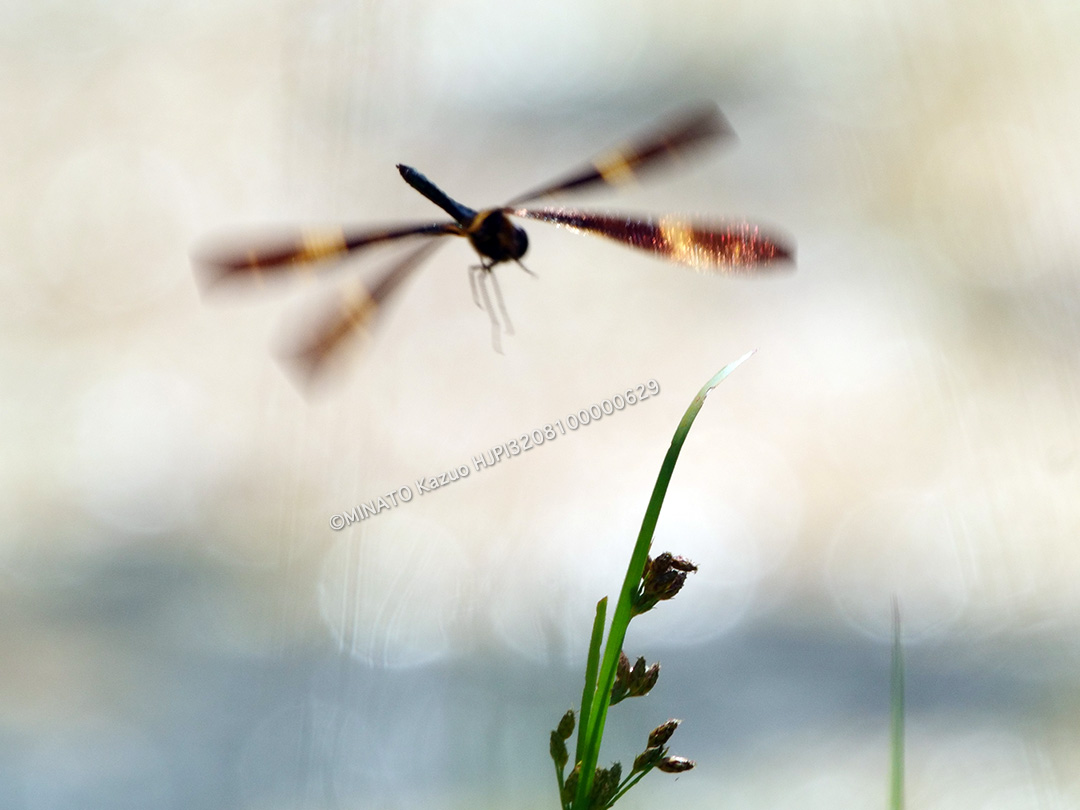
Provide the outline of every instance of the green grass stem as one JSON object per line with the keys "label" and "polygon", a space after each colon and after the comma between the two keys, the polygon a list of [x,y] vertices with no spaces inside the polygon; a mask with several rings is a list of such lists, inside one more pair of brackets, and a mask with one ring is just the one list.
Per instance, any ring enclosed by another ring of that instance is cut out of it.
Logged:
{"label": "green grass stem", "polygon": [[[603,661],[588,712],[583,698],[579,730],[578,750],[581,769],[576,795],[572,804],[572,810],[588,810],[589,798],[603,733],[618,661],[631,615],[633,599],[641,579],[660,511],[676,462],[689,431],[709,392],[751,356],[754,352],[749,352],[738,360],[724,367],[705,384],[692,401],[676,430],[662,465],[648,505],[615,610],[604,651]],[[590,647],[590,662],[599,650],[598,643],[595,651]],[[594,642],[598,640],[594,627]],[[590,682],[587,677],[586,691]]]}
{"label": "green grass stem", "polygon": [[901,621],[898,600],[893,598],[893,639],[891,669],[891,694],[890,698],[891,716],[890,750],[891,754],[890,799],[889,804],[890,810],[904,810],[904,767],[905,763],[904,738],[905,709],[904,704],[904,669],[901,636]]}
{"label": "green grass stem", "polygon": [[599,667],[600,651],[606,618],[606,608],[608,599],[605,595],[597,604],[587,660],[586,673],[579,718],[577,742],[574,763],[581,761],[585,742],[588,737],[588,723],[594,696],[596,692],[596,680]]}

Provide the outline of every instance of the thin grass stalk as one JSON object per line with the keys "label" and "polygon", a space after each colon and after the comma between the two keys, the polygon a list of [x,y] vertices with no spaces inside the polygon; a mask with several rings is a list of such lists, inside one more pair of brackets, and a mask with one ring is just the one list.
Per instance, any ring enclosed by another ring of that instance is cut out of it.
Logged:
{"label": "thin grass stalk", "polygon": [[752,355],[751,351],[736,361],[724,367],[706,383],[691,402],[677,428],[662,465],[640,529],[612,620],[594,696],[587,717],[583,705],[579,741],[585,739],[584,748],[581,752],[581,771],[576,794],[572,806],[573,810],[588,810],[589,798],[608,710],[619,656],[631,616],[632,602],[642,577],[658,518],[676,462],[689,431],[709,392]]}
{"label": "thin grass stalk", "polygon": [[904,788],[905,744],[904,737],[905,709],[903,653],[901,639],[901,621],[898,601],[894,596],[893,605],[893,639],[891,669],[891,719],[890,748],[891,754],[890,799],[889,804],[890,810],[904,810]]}

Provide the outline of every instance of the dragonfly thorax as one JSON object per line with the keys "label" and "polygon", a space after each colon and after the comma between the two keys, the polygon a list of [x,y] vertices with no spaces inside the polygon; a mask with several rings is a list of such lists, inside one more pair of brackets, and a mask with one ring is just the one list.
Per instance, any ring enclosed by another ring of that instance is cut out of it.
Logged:
{"label": "dragonfly thorax", "polygon": [[501,209],[489,209],[478,213],[466,229],[466,234],[474,248],[481,256],[490,260],[489,266],[505,262],[518,260],[526,253],[528,246],[528,238],[526,232],[514,224]]}

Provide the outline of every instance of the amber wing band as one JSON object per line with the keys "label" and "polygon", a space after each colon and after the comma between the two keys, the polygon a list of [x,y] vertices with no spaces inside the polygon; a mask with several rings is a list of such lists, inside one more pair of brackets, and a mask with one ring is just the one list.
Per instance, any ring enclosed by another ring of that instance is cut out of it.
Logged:
{"label": "amber wing band", "polygon": [[547,222],[574,231],[602,236],[624,244],[662,256],[667,259],[703,271],[757,271],[766,266],[778,265],[792,260],[792,252],[780,240],[766,235],[754,224],[744,221],[713,223],[698,223],[677,217],[643,218],[613,214],[597,214],[557,208],[514,209],[507,212],[516,216]]}

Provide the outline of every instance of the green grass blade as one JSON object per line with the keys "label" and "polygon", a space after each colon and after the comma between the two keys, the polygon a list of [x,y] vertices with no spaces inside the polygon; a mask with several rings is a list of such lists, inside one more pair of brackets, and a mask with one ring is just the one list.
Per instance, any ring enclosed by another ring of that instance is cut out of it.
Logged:
{"label": "green grass blade", "polygon": [[904,749],[904,669],[901,636],[901,622],[898,600],[893,598],[893,639],[891,673],[891,739],[890,810],[904,810],[904,766],[905,762]]}
{"label": "green grass blade", "polygon": [[596,692],[596,682],[606,615],[607,597],[603,597],[597,604],[593,627],[588,652],[585,680],[578,723],[578,732],[575,758],[571,763],[571,767],[582,759],[585,742],[589,735],[589,728],[588,723],[594,696]]}
{"label": "green grass blade", "polygon": [[709,392],[752,355],[753,351],[724,367],[706,383],[691,402],[677,428],[662,465],[648,505],[614,613],[594,696],[587,720],[582,710],[582,726],[589,731],[581,755],[582,769],[573,806],[574,810],[586,810],[602,738],[619,656],[631,616],[632,602],[642,575],[661,508],[676,463],[686,437]]}

